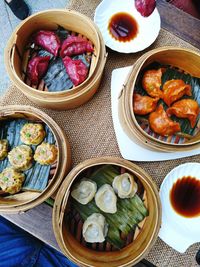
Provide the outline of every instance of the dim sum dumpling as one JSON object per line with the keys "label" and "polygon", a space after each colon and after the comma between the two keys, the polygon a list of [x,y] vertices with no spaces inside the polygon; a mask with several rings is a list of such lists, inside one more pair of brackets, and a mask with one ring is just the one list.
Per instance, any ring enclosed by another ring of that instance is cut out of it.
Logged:
{"label": "dim sum dumpling", "polygon": [[15,146],[8,154],[8,157],[9,161],[13,168],[17,170],[24,171],[28,169],[32,166],[32,158],[33,160],[32,154],[32,150],[29,146],[25,145]]}
{"label": "dim sum dumpling", "polygon": [[108,225],[106,222],[105,218],[102,214],[98,213],[93,213],[93,214],[89,216],[86,220],[83,225],[82,232],[84,238],[86,242],[92,243],[97,242],[104,242],[108,231]]}
{"label": "dim sum dumpling", "polygon": [[108,213],[112,213],[112,214],[116,212],[117,210],[117,198],[113,189],[109,184],[103,184],[98,190],[95,196],[95,201],[97,206],[104,212]]}
{"label": "dim sum dumpling", "polygon": [[124,174],[119,175],[114,178],[112,185],[114,189],[115,193],[116,192],[120,198],[130,198],[134,196],[138,189],[137,183],[134,180],[133,176],[128,173],[124,173]]}
{"label": "dim sum dumpling", "polygon": [[44,142],[38,146],[35,151],[34,158],[34,160],[38,162],[39,164],[44,165],[49,165],[55,163],[57,159],[58,150],[56,146],[56,145]]}
{"label": "dim sum dumpling", "polygon": [[161,98],[162,96],[162,91],[160,90],[161,84],[161,80],[162,74],[164,70],[160,68],[161,69],[155,70],[147,70],[144,74],[143,78],[142,79],[142,85],[145,91],[152,97]]}
{"label": "dim sum dumpling", "polygon": [[95,182],[89,179],[83,179],[80,183],[75,185],[73,191],[72,189],[71,195],[75,200],[84,205],[85,205],[91,201],[93,199],[95,195],[97,190],[97,186]]}
{"label": "dim sum dumpling", "polygon": [[22,128],[20,132],[20,137],[22,142],[28,145],[37,145],[42,142],[46,134],[42,124],[40,123],[26,123]]}
{"label": "dim sum dumpling", "polygon": [[24,180],[25,179],[25,175],[22,173],[17,171],[11,167],[8,167],[4,169],[3,172],[0,173],[0,186],[3,191],[7,193],[14,194],[20,191]]}

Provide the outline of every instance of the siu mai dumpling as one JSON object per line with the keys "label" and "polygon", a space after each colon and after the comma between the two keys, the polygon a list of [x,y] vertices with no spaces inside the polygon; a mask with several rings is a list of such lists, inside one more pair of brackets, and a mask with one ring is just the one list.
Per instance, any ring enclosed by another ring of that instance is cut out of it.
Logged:
{"label": "siu mai dumpling", "polygon": [[58,154],[58,150],[56,146],[56,145],[44,142],[38,146],[35,151],[34,158],[34,160],[38,162],[39,164],[44,165],[50,165],[56,162]]}
{"label": "siu mai dumpling", "polygon": [[167,115],[162,105],[160,104],[155,111],[150,114],[149,117],[149,124],[152,130],[156,133],[163,136],[168,136],[172,135],[177,132],[181,131],[181,129],[179,123],[177,122],[172,121]]}
{"label": "siu mai dumpling", "polygon": [[180,99],[183,95],[187,95],[190,96],[192,95],[191,90],[191,86],[187,84],[182,80],[177,80],[173,79],[164,83],[163,88],[163,101],[169,106],[174,102]]}
{"label": "siu mai dumpling", "polygon": [[23,171],[27,170],[32,167],[33,156],[32,155],[32,150],[29,146],[25,145],[21,145],[14,147],[8,154],[8,158],[10,163],[14,169],[21,171]]}
{"label": "siu mai dumpling", "polygon": [[75,185],[71,193],[71,195],[75,200],[84,205],[85,205],[91,201],[93,199],[95,195],[97,190],[97,186],[95,182],[89,179],[83,179],[79,184],[75,184]]}
{"label": "siu mai dumpling", "polygon": [[178,101],[171,106],[173,107],[168,108],[167,111],[166,111],[169,116],[173,114],[179,118],[187,118],[190,122],[192,128],[195,126],[196,122],[199,112],[199,107],[198,103],[194,100],[190,99],[183,99],[179,101]]}
{"label": "siu mai dumpling", "polygon": [[3,191],[10,194],[14,194],[20,191],[25,178],[25,176],[23,173],[19,172],[11,167],[6,167],[0,174],[0,186],[2,190]]}
{"label": "siu mai dumpling", "polygon": [[22,128],[20,132],[20,135],[21,141],[27,145],[36,145],[40,144],[43,140],[46,134],[43,125],[40,123],[26,123]]}
{"label": "siu mai dumpling", "polygon": [[139,94],[135,93],[133,97],[133,109],[135,114],[140,115],[145,115],[149,113],[150,113],[156,109],[157,103],[159,99],[160,98],[152,98],[148,96],[143,96]]}
{"label": "siu mai dumpling", "polygon": [[112,214],[116,212],[117,210],[117,198],[113,189],[110,185],[106,184],[105,184],[99,188],[95,196],[95,202],[98,207],[104,212],[108,213],[112,213]]}
{"label": "siu mai dumpling", "polygon": [[102,214],[98,213],[93,213],[93,214],[89,216],[86,220],[83,225],[82,232],[84,238],[86,242],[93,243],[100,242],[98,243],[104,242],[108,231],[108,225],[106,222],[105,218]]}
{"label": "siu mai dumpling", "polygon": [[142,85],[145,91],[152,97],[161,98],[162,96],[162,91],[160,89],[162,81],[161,80],[162,74],[162,70],[161,68],[157,70],[147,70],[144,74],[142,80]]}
{"label": "siu mai dumpling", "polygon": [[128,173],[125,173],[115,177],[113,181],[112,185],[114,189],[114,190],[120,198],[130,198],[134,196],[138,189],[137,183],[134,180],[133,176]]}

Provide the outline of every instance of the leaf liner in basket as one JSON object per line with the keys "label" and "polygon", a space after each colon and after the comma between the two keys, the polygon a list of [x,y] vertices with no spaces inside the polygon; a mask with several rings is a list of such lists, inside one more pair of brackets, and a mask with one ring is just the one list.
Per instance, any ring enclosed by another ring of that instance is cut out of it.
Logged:
{"label": "leaf liner in basket", "polygon": [[[52,167],[51,165],[41,165],[38,163],[34,161],[32,166],[30,169],[25,171],[25,180],[22,187],[22,191],[39,191],[39,192],[43,191],[46,187],[48,183],[50,174],[50,171]],[[9,120],[1,121],[0,134],[0,139],[7,139],[9,144],[9,150],[7,151],[10,151],[15,147],[20,145],[23,144],[20,139],[20,131],[24,124],[28,123],[30,121],[23,119],[15,119],[13,120]],[[44,142],[47,142],[51,144],[55,144],[55,139],[53,134],[47,125],[45,125],[42,123],[44,127],[46,134],[45,139],[44,137]],[[6,159],[0,161],[0,172],[2,172],[7,166],[11,166],[8,160],[8,157],[4,158]],[[31,145],[32,150],[34,155],[35,150],[37,146],[35,145]]]}
{"label": "leaf liner in basket", "polygon": [[[108,242],[114,246],[114,249],[120,249],[133,241],[135,229],[139,228],[138,224],[143,221],[146,216],[148,216],[148,211],[140,197],[142,197],[144,190],[137,178],[134,175],[134,178],[138,184],[139,191],[133,198],[127,199],[121,199],[117,196],[117,212],[113,214],[106,213],[100,210],[96,205],[94,199],[86,205],[82,205],[74,199],[70,197],[71,208],[77,211],[83,221],[87,220],[87,217],[94,213],[99,213],[103,214],[106,219],[106,221],[109,225],[108,233],[106,239],[107,242],[104,242],[104,245],[101,245],[101,250],[106,250],[108,244],[106,243]],[[96,182],[98,188],[105,184],[109,184],[112,185],[113,178],[121,173],[120,167],[115,166],[111,165],[103,165],[102,167],[98,167],[96,171],[91,172],[91,167],[88,173],[84,176],[91,179]],[[67,214],[69,222],[70,221],[77,218],[77,214],[72,215],[71,211]],[[97,245],[100,246],[100,243],[92,244],[84,242],[88,247],[96,249]],[[82,232],[82,226],[81,228],[81,234]],[[81,237],[82,241],[83,239],[82,235]]]}
{"label": "leaf liner in basket", "polygon": [[[188,98],[193,99],[197,101],[200,108],[200,78],[194,77],[187,73],[172,66],[166,65],[161,64],[157,62],[153,62],[141,71],[137,79],[135,86],[135,92],[144,95],[148,95],[142,86],[142,79],[144,72],[148,70],[155,69],[164,68],[165,72],[162,75],[162,80],[161,89],[163,88],[163,84],[167,81],[174,79],[181,79],[187,84],[191,85],[192,91],[192,96],[184,96],[180,99],[184,99]],[[177,133],[170,137],[163,137],[151,131],[148,124],[148,115],[141,116],[136,114],[136,119],[139,125],[148,133],[156,138],[166,140],[164,141],[169,141],[172,143],[182,143],[186,141],[193,136],[197,135],[199,132],[199,126],[200,128],[199,122],[200,114],[199,114],[194,128],[192,128],[188,119],[178,118],[172,114],[171,119],[179,123],[181,128],[181,133]],[[162,104],[165,110],[169,108],[161,98],[156,105]],[[179,138],[178,136],[183,137]]]}
{"label": "leaf liner in basket", "polygon": [[[23,61],[27,64],[30,59],[37,55],[43,57],[50,56],[50,60],[48,68],[46,73],[42,79],[37,86],[30,84],[30,80],[27,76],[26,71],[27,66],[24,66],[24,71],[23,69],[25,83],[37,89],[52,92],[58,92],[71,89],[75,86],[74,85],[71,80],[67,73],[61,57],[60,56],[56,57],[54,56],[43,48],[37,46],[30,42],[26,48],[26,52],[24,56],[25,57]],[[75,60],[81,60],[85,64],[88,69],[89,74],[92,57],[92,53],[86,53],[70,57]],[[61,42],[65,40],[69,35],[79,35],[79,33],[74,33],[67,30],[60,26],[58,26],[57,30],[54,31],[59,38],[60,38]]]}

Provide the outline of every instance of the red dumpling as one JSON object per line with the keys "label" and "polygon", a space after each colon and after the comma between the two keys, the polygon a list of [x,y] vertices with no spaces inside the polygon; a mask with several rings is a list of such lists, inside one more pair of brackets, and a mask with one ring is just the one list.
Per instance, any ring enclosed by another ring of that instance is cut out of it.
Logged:
{"label": "red dumpling", "polygon": [[144,74],[142,80],[142,85],[144,89],[151,97],[160,98],[162,97],[162,91],[160,90],[161,84],[162,70],[161,68],[157,70],[147,70]]}
{"label": "red dumpling", "polygon": [[155,111],[150,114],[149,117],[149,124],[152,130],[156,133],[163,136],[168,136],[172,135],[177,132],[181,131],[181,129],[179,123],[177,122],[172,121],[167,115],[162,105],[160,104]]}
{"label": "red dumpling", "polygon": [[64,41],[61,48],[60,55],[62,57],[76,55],[82,54],[86,52],[93,52],[94,50],[92,45],[91,42],[90,42],[84,38],[80,36],[68,36]]}
{"label": "red dumpling", "polygon": [[192,96],[191,95],[191,86],[187,84],[182,80],[177,80],[173,79],[164,83],[163,88],[163,101],[169,106],[174,102],[178,100],[184,95]]}
{"label": "red dumpling", "polygon": [[33,58],[29,61],[27,68],[27,73],[28,77],[30,80],[32,84],[38,84],[39,80],[44,76],[47,70],[50,58],[50,56],[43,57],[39,56],[37,56]]}
{"label": "red dumpling", "polygon": [[183,99],[179,101],[178,101],[171,106],[173,107],[168,108],[167,111],[166,111],[169,116],[173,114],[179,118],[187,118],[190,122],[192,128],[195,126],[197,118],[199,114],[199,107],[198,103],[194,100],[190,99]]}
{"label": "red dumpling", "polygon": [[145,115],[155,110],[157,105],[157,103],[159,99],[157,98],[152,98],[148,96],[143,96],[139,94],[135,93],[133,97],[133,109],[135,114],[140,115]]}
{"label": "red dumpling", "polygon": [[147,17],[151,15],[154,10],[156,6],[156,0],[135,0],[135,6],[137,10],[143,17]]}
{"label": "red dumpling", "polygon": [[56,34],[52,31],[48,31],[40,30],[42,31],[38,31],[34,36],[34,42],[35,44],[40,46],[55,56],[59,55],[58,54],[58,51],[61,45],[60,40]]}
{"label": "red dumpling", "polygon": [[66,71],[74,85],[76,86],[83,82],[87,77],[88,73],[88,69],[84,63],[80,60],[74,60],[67,56],[63,58],[63,62],[65,66],[66,70]]}

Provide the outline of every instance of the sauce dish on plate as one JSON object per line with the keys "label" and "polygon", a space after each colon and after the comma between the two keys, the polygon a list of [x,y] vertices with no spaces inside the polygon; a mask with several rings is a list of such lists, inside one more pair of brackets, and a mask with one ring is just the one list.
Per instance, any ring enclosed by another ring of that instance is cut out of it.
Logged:
{"label": "sauce dish on plate", "polygon": [[161,25],[160,16],[156,7],[153,13],[148,17],[143,17],[136,9],[133,0],[114,0],[106,1],[108,0],[103,0],[98,6],[95,11],[94,20],[97,25],[102,33],[106,45],[113,50],[123,53],[132,53],[136,52],[141,51],[150,46],[156,39],[159,33]]}

